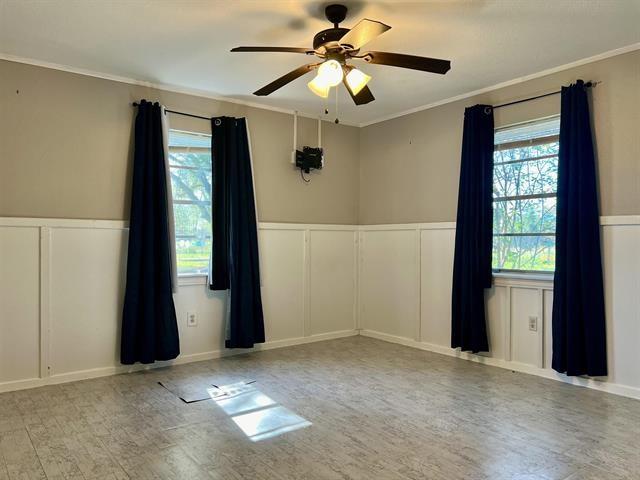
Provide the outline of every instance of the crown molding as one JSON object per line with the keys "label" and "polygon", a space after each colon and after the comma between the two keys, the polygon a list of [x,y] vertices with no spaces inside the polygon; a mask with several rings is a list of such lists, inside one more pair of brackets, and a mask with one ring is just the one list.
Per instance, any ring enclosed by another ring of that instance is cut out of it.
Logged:
{"label": "crown molding", "polygon": [[368,126],[422,111],[475,96],[518,84],[559,72],[612,57],[635,51],[640,49],[640,42],[585,58],[559,66],[548,69],[532,74],[520,77],[466,93],[402,111],[397,113],[384,116],[368,122],[360,123],[358,126],[362,128]]}
{"label": "crown molding", "polygon": [[[318,120],[319,116],[315,114],[277,107],[260,103],[246,101],[224,96],[207,91],[198,89],[169,84],[158,83],[140,80],[128,77],[101,72],[55,63],[43,61],[31,58],[16,56],[0,52],[0,60],[30,65],[45,68],[127,84],[146,87],[169,92],[188,95],[255,108],[293,115],[297,113],[298,116],[315,120]],[[341,120],[339,124],[354,127],[359,127],[359,124],[349,122],[345,122]],[[331,120],[326,120],[321,118],[323,122],[335,123]]]}
{"label": "crown molding", "polygon": [[[174,85],[150,82],[127,77],[100,72],[24,57],[0,53],[0,60],[3,60],[46,68],[123,83],[147,87],[170,92],[184,94],[266,110],[293,115],[296,111],[289,109],[281,108],[259,103],[246,101],[224,96],[207,91]],[[385,116],[360,124],[340,121],[342,125],[362,128],[447,104],[532,80],[580,66],[635,51],[640,49],[640,42],[626,46],[535,73],[510,80],[455,96]],[[310,113],[297,111],[297,116],[318,120],[318,116]]]}

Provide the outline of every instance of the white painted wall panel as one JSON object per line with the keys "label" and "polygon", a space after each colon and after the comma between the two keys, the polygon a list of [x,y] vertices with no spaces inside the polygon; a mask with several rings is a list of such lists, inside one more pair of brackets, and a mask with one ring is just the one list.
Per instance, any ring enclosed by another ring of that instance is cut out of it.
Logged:
{"label": "white painted wall panel", "polygon": [[267,341],[273,341],[304,336],[304,326],[305,310],[304,303],[305,281],[305,232],[301,230],[269,230],[260,230],[262,293],[266,335]]}
{"label": "white painted wall panel", "polygon": [[455,229],[431,229],[421,231],[421,258],[420,262],[421,280],[421,341],[440,346],[450,346],[451,332],[451,301],[453,270],[453,261],[455,241]]}
{"label": "white painted wall panel", "polygon": [[312,335],[344,330],[355,330],[355,313],[356,239],[356,232],[350,231],[311,231],[309,242],[309,259],[310,263],[309,272],[309,285],[310,331]]}
{"label": "white painted wall panel", "polygon": [[[347,330],[353,327],[352,307],[357,295],[354,286],[358,274],[362,329],[381,333],[383,338],[458,356],[449,346],[450,324],[450,296],[454,229],[444,224],[363,227],[361,249],[356,253],[353,243],[356,228],[352,227],[266,224],[260,232],[263,297],[268,342],[277,345],[300,343],[307,336]],[[119,368],[119,332],[125,271],[126,233],[121,222],[43,219],[0,219],[0,391],[46,383],[46,367],[40,380],[40,365],[51,365],[55,381],[112,373]],[[608,347],[610,376],[603,382],[564,377],[550,370],[552,293],[544,282],[526,289],[522,280],[505,280],[487,292],[487,313],[491,357],[482,361],[640,398],[640,248],[640,220],[621,217],[603,225],[603,241]],[[216,357],[223,348],[226,293],[211,293],[203,284],[183,286],[175,297],[183,361]],[[186,327],[186,313],[194,311],[198,314],[198,327]],[[528,331],[528,316],[539,316],[539,332]],[[40,244],[40,227],[50,240]],[[362,263],[359,271],[354,268],[358,260]],[[40,281],[43,288],[41,313]],[[47,342],[47,321],[51,327]],[[462,358],[478,358],[463,353]],[[39,262],[42,247],[44,263]],[[44,336],[40,338],[42,320]]]}
{"label": "white painted wall panel", "polygon": [[605,284],[605,302],[607,321],[607,342],[609,371],[611,380],[621,384],[634,386],[640,388],[640,225],[619,225],[603,227],[603,256]]}
{"label": "white painted wall panel", "polygon": [[495,286],[493,288],[486,290],[485,296],[486,302],[486,311],[487,329],[490,351],[486,356],[501,359],[505,359],[505,347],[507,347],[505,339],[506,331],[505,324],[508,320],[505,309],[506,302],[506,298],[508,291],[507,287]]}
{"label": "white painted wall panel", "polygon": [[552,364],[552,318],[553,296],[553,290],[545,290],[543,294],[544,296],[544,338],[544,361],[543,368],[550,369]]}
{"label": "white painted wall panel", "polygon": [[[179,332],[181,355],[192,355],[224,349],[225,331],[226,292],[210,291],[207,285],[181,285],[177,294],[173,295]],[[197,318],[197,324],[194,328],[187,326],[187,313],[195,313]]]}
{"label": "white painted wall panel", "polygon": [[[511,361],[533,366],[538,366],[542,360],[539,355],[541,337],[540,294],[537,289],[521,288],[511,287]],[[534,316],[538,317],[538,331],[529,331],[529,316]]]}
{"label": "white painted wall panel", "polygon": [[121,316],[125,283],[127,232],[121,229],[56,228],[51,230],[51,240],[50,261],[51,265],[50,324],[50,355],[51,375],[115,366],[119,364]]}
{"label": "white painted wall panel", "polygon": [[40,317],[39,286],[40,278],[39,269],[40,245],[38,228],[18,227],[0,227],[0,383],[35,378],[39,377],[40,367]]}
{"label": "white painted wall panel", "polygon": [[369,231],[363,232],[362,252],[361,257],[360,298],[362,325],[366,329],[400,337],[416,339],[419,327],[418,321],[420,293],[418,271],[420,263],[417,250],[418,243],[416,230],[402,230],[400,231]]}

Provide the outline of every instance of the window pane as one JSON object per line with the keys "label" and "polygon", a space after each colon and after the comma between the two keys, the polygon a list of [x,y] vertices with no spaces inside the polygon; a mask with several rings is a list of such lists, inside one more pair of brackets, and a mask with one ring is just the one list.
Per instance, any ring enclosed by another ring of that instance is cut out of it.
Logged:
{"label": "window pane", "polygon": [[207,273],[211,248],[211,205],[174,204],[174,211],[176,231],[176,246],[178,269],[179,274]]}
{"label": "window pane", "polygon": [[211,237],[194,238],[182,237],[177,237],[176,242],[178,274],[182,275],[187,274],[208,274],[209,257],[211,250]]}
{"label": "window pane", "polygon": [[204,201],[211,202],[211,180],[212,178],[211,171],[186,169],[180,168],[170,168],[173,198],[175,200]]}
{"label": "window pane", "polygon": [[195,152],[184,149],[180,149],[176,147],[170,147],[169,160],[169,166],[183,166],[200,168],[207,170],[211,170],[211,155],[210,150],[204,150]]}
{"label": "window pane", "polygon": [[500,270],[546,271],[550,272],[554,271],[555,263],[555,237],[551,236],[494,236],[493,249],[493,263],[492,268]]}
{"label": "window pane", "polygon": [[503,150],[494,150],[494,162],[495,164],[545,156],[553,155],[557,155],[559,151],[559,145],[558,141],[553,143],[547,143]]}
{"label": "window pane", "polygon": [[559,130],[560,118],[556,116],[551,118],[544,119],[504,128],[500,128],[495,131],[494,142],[497,148],[501,145],[515,142],[534,141],[538,138],[545,138],[559,135]]}
{"label": "window pane", "polygon": [[494,221],[493,230],[494,234],[509,233],[554,233],[556,225],[556,197],[545,198],[513,200],[494,202]]}
{"label": "window pane", "polygon": [[494,165],[494,197],[500,197],[526,195],[544,193],[555,193],[557,184],[558,157],[552,157],[540,160],[521,162],[523,163],[500,164]]}

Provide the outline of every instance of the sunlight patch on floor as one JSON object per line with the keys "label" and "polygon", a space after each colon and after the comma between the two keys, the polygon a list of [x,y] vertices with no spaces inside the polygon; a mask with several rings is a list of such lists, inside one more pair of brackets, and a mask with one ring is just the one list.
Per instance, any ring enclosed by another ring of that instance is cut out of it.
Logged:
{"label": "sunlight patch on floor", "polygon": [[297,415],[279,404],[250,384],[240,382],[234,384],[208,389],[208,393],[220,408],[227,414],[249,439],[255,442],[269,438],[312,425],[312,423]]}

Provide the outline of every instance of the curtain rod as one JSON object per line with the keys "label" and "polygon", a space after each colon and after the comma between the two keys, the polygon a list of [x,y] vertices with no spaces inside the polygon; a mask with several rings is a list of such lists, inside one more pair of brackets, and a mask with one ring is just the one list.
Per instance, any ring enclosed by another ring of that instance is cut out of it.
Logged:
{"label": "curtain rod", "polygon": [[[538,99],[559,94],[561,93],[561,90],[551,92],[544,94],[539,95],[510,102],[494,106],[493,105],[493,109],[509,106]],[[584,86],[587,88],[595,87],[597,84],[601,83],[600,81],[594,82],[585,82]]]}
{"label": "curtain rod", "polygon": [[[165,108],[165,112],[191,117],[209,121],[211,120],[211,118],[193,114],[182,112],[171,110]],[[135,107],[139,106],[139,103],[133,101],[132,106]]]}
{"label": "curtain rod", "polygon": [[[492,107],[495,109],[513,105],[530,101],[550,96],[556,95],[561,93],[561,89],[557,91],[551,92],[532,97],[522,99],[498,105]],[[165,107],[165,112],[171,113],[184,116],[210,121],[211,118],[193,114],[172,110],[166,109]],[[594,82],[585,82],[584,86],[588,88],[594,87],[598,84],[603,82],[598,81]],[[140,104],[133,101],[132,106],[136,107]]]}

